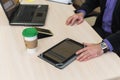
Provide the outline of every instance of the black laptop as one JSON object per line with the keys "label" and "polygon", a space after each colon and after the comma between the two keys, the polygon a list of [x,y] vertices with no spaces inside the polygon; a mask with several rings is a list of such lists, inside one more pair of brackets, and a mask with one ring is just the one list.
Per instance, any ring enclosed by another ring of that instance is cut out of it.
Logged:
{"label": "black laptop", "polygon": [[48,10],[48,5],[42,4],[38,4],[34,5],[30,4],[20,4],[19,0],[0,0],[2,6],[7,17],[9,21],[10,26],[11,25],[15,25],[20,26],[20,25],[27,26],[43,26],[45,23],[46,18]]}

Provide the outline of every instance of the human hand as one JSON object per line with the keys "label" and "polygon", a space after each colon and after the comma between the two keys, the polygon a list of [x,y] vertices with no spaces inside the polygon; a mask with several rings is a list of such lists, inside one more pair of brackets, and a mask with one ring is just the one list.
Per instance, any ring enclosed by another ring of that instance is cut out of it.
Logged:
{"label": "human hand", "polygon": [[77,13],[79,14],[75,14],[69,17],[66,22],[66,25],[71,25],[71,26],[75,24],[75,23],[79,24],[83,22],[84,20],[84,14],[82,13]]}
{"label": "human hand", "polygon": [[90,44],[86,43],[83,45],[87,46],[85,48],[81,49],[76,52],[76,55],[78,55],[77,58],[78,61],[86,61],[91,59],[102,55],[103,53],[103,51],[100,45],[101,44]]}

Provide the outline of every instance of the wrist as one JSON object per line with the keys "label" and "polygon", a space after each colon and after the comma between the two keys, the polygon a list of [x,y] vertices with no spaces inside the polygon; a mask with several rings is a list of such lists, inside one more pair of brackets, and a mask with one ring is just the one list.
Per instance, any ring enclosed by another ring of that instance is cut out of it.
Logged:
{"label": "wrist", "polygon": [[85,15],[83,14],[85,13],[80,12],[82,13],[77,13],[77,15],[83,17],[83,19]]}
{"label": "wrist", "polygon": [[78,14],[82,14],[83,18],[86,14],[86,11],[84,10],[76,10],[75,13]]}
{"label": "wrist", "polygon": [[103,41],[100,43],[100,47],[102,48],[104,54],[105,53],[109,51],[109,48],[107,44]]}

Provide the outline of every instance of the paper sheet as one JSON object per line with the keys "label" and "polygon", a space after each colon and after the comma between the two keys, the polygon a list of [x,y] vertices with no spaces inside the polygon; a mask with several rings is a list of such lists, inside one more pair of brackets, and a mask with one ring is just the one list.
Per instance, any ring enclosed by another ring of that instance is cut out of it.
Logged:
{"label": "paper sheet", "polygon": [[53,1],[61,3],[69,4],[73,2],[70,0],[50,0],[48,1]]}

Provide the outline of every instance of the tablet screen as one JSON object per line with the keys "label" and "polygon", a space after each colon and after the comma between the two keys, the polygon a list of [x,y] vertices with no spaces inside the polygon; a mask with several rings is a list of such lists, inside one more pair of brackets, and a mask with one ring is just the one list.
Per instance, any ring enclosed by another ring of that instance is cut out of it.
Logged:
{"label": "tablet screen", "polygon": [[63,63],[67,61],[67,60],[73,56],[75,56],[75,52],[80,49],[83,48],[83,45],[74,41],[67,39],[69,40],[65,40],[52,48],[44,53],[44,56],[47,57],[47,58],[52,60],[53,62],[58,63]]}

